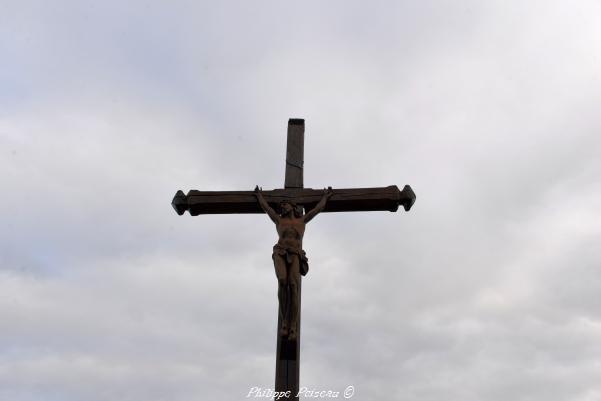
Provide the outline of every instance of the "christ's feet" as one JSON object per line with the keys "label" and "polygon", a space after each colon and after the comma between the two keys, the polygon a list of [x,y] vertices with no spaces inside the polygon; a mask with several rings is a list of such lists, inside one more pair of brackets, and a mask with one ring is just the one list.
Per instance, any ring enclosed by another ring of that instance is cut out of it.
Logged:
{"label": "christ's feet", "polygon": [[280,336],[285,337],[286,337],[290,334],[289,333],[288,327],[285,321],[283,324],[282,322],[282,326],[280,330]]}
{"label": "christ's feet", "polygon": [[296,340],[297,335],[295,330],[294,327],[289,330],[288,340],[293,341],[291,340]]}

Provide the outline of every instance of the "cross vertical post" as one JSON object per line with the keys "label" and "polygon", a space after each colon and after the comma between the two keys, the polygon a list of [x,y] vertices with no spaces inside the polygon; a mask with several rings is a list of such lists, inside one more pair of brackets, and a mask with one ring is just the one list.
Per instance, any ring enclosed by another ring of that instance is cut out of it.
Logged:
{"label": "cross vertical post", "polygon": [[[301,304],[302,276],[299,283],[297,300],[298,310],[298,321],[297,336],[295,340],[290,340],[279,335],[282,328],[282,320],[278,313],[276,360],[275,392],[285,392],[290,391],[290,399],[294,400],[298,400],[300,368],[300,345],[301,323]],[[287,189],[303,189],[304,138],[304,119],[290,119],[288,123],[285,177],[285,183],[284,187]]]}

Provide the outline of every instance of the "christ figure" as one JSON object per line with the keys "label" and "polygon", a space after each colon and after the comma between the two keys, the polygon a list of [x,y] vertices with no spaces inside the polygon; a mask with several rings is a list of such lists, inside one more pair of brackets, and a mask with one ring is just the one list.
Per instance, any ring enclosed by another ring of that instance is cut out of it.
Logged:
{"label": "christ figure", "polygon": [[289,341],[296,339],[298,326],[299,307],[298,300],[298,293],[300,285],[301,275],[306,275],[308,271],[308,260],[302,246],[302,241],[306,224],[325,208],[327,201],[333,194],[331,187],[324,191],[324,195],[314,208],[303,215],[302,209],[291,201],[281,201],[280,206],[280,214],[274,211],[265,200],[258,185],[255,189],[255,195],[261,207],[275,224],[279,238],[278,242],[274,245],[272,257],[278,282],[279,315],[282,322],[280,336],[287,337]]}

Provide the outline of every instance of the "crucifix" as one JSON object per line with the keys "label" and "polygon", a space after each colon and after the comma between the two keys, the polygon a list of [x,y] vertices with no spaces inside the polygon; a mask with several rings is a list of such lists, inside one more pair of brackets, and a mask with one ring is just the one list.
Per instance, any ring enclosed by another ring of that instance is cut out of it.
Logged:
{"label": "crucifix", "polygon": [[267,213],[271,220],[275,223],[279,238],[273,250],[272,257],[278,280],[278,313],[275,392],[286,395],[280,399],[298,400],[299,382],[300,320],[301,286],[302,278],[308,272],[308,260],[302,247],[302,240],[306,224],[320,212],[375,211],[387,211],[396,212],[401,204],[405,211],[409,211],[416,199],[415,195],[410,186],[406,184],[402,191],[395,185],[386,187],[318,190],[303,187],[304,135],[304,119],[290,119],[288,123],[285,179],[284,188],[264,191],[257,186],[254,191],[202,191],[192,190],[185,194],[179,189],[172,201],[173,207],[180,216],[187,210],[193,216],[205,214],[254,213]]}

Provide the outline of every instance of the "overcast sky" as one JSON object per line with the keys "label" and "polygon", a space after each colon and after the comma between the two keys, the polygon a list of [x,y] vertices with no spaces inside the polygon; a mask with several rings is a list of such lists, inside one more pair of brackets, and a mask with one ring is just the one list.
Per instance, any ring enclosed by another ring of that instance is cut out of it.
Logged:
{"label": "overcast sky", "polygon": [[357,400],[448,401],[601,401],[601,5],[600,1],[309,1],[299,3],[255,1],[0,1],[0,391],[1,401],[150,401],[243,400],[251,387],[273,388],[275,369],[277,286],[270,251],[278,236],[266,215],[177,216],[169,204],[176,190],[250,190],[257,184],[269,189],[283,186],[287,119],[305,118],[305,187],[413,186],[418,198],[412,211],[321,214],[308,227],[304,242],[311,268],[303,282],[301,384],[312,389],[342,391],[351,384]]}

